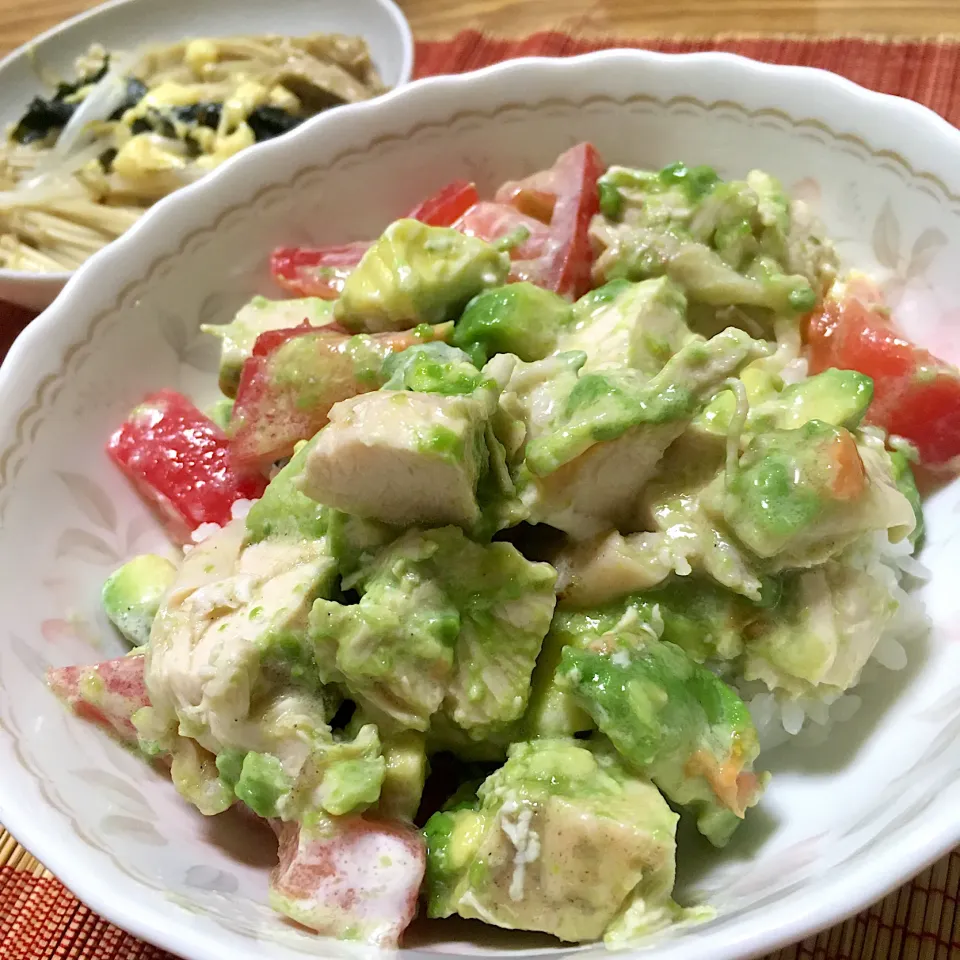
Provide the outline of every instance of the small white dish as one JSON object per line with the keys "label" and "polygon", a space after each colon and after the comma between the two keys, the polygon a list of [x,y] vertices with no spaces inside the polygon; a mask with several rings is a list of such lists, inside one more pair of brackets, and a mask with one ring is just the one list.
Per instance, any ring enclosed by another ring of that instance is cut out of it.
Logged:
{"label": "small white dish", "polygon": [[[295,36],[318,32],[340,33],[365,37],[382,80],[388,87],[398,87],[410,81],[415,47],[408,22],[393,0],[275,0],[263,3],[244,0],[111,0],[64,22],[18,48],[0,62],[0,132],[21,116],[31,98],[43,90],[32,62],[36,61],[66,77],[72,76],[74,60],[96,42],[108,49],[132,50],[147,43],[175,42],[186,37],[278,34]],[[62,289],[72,273],[35,273],[0,268],[0,298],[37,310],[47,307]]]}
{"label": "small white dish", "polygon": [[[254,294],[279,295],[269,278],[267,256],[276,244],[337,243],[370,236],[453,178],[471,178],[487,196],[500,182],[542,169],[576,141],[592,139],[607,162],[656,167],[678,159],[713,165],[728,178],[758,167],[779,176],[792,192],[816,203],[846,265],[873,272],[884,285],[895,316],[911,337],[955,363],[960,355],[960,132],[915,103],[869,92],[822,70],[765,65],[723,54],[668,56],[639,51],[611,51],[568,60],[531,59],[508,62],[471,75],[430,78],[351,109],[326,113],[283,138],[239,155],[203,181],[164,200],[126,234],[79,270],[55,304],[20,336],[0,370],[0,695],[0,821],[90,907],[136,935],[189,960],[377,957],[376,951],[317,937],[280,919],[265,903],[269,860],[244,819],[201,818],[162,775],[63,708],[43,684],[45,667],[103,660],[124,650],[99,608],[104,578],[131,554],[166,548],[163,535],[144,505],[103,452],[109,434],[145,393],[170,385],[205,405],[216,394],[216,346],[198,325],[221,322]],[[699,891],[718,911],[703,925],[674,928],[625,956],[647,960],[743,960],[798,940],[868,905],[960,843],[960,479],[929,498],[923,560],[932,574],[922,591],[933,632],[912,639],[902,671],[881,669],[857,691],[864,705],[818,745],[800,739],[760,757],[760,767],[775,772],[769,791],[724,852],[708,851],[683,835],[679,857],[681,898]],[[417,925],[399,960],[449,960],[461,955],[557,960],[575,951],[546,939],[466,922]],[[580,960],[605,960],[604,948],[594,945],[576,951]]]}

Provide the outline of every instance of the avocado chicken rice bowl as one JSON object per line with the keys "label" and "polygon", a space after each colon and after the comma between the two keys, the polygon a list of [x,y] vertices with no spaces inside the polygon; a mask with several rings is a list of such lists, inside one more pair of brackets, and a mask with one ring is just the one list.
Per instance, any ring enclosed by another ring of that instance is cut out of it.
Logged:
{"label": "avocado chicken rice bowl", "polygon": [[274,251],[271,272],[294,300],[253,299],[231,323],[206,329],[221,340],[220,399],[205,413],[170,389],[148,396],[109,440],[108,454],[163,517],[182,557],[137,556],[109,578],[102,594],[107,615],[133,647],[127,656],[95,666],[54,669],[48,682],[65,701],[153,762],[168,765],[177,791],[206,816],[240,805],[272,824],[280,843],[269,895],[276,910],[323,934],[394,947],[419,906],[432,919],[454,915],[571,940],[620,945],[699,914],[673,902],[677,819],[685,817],[715,846],[725,845],[765,791],[759,748],[849,717],[860,700],[852,692],[871,658],[891,663],[926,621],[909,593],[924,517],[913,471],[946,472],[960,453],[960,380],[956,370],[900,337],[867,277],[839,274],[836,255],[811,212],[762,171],[726,182],[708,167],[605,168],[592,145],[579,144],[545,170],[481,200],[473,184],[455,181],[368,243]]}

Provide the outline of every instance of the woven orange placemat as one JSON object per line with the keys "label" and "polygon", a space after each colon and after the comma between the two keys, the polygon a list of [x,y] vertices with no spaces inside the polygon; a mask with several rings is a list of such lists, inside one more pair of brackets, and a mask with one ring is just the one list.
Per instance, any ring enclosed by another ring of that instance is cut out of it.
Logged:
{"label": "woven orange placemat", "polygon": [[[915,99],[960,126],[960,41],[943,38],[907,41],[857,38],[746,37],[734,36],[709,39],[583,39],[556,32],[540,33],[517,41],[493,38],[467,30],[451,40],[418,43],[415,76],[471,71],[508,58],[533,55],[568,56],[614,46],[630,46],[669,52],[724,50],[771,62],[819,67],[835,71],[869,88]],[[115,928],[83,906],[50,873],[0,828],[0,960],[173,960],[169,954],[141,942]],[[771,956],[771,960],[960,960],[960,911],[956,910],[960,885],[960,849],[947,856],[877,904],[845,922]],[[32,316],[21,309],[0,303],[0,356],[4,355],[16,334]]]}

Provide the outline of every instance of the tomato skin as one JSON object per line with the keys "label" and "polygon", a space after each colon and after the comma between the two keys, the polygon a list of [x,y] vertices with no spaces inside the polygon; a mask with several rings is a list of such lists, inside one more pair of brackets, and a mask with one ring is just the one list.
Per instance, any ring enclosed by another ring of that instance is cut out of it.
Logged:
{"label": "tomato skin", "polygon": [[942,468],[960,455],[960,371],[942,361],[926,350],[915,345],[895,331],[886,312],[874,301],[868,303],[851,296],[842,301],[830,300],[807,322],[805,336],[810,373],[815,374],[830,367],[857,370],[874,380],[874,397],[865,420],[916,445],[922,464],[931,468]]}
{"label": "tomato skin", "polygon": [[479,196],[474,183],[456,179],[408,213],[407,218],[414,219],[431,226],[449,227],[471,207],[479,201]]}
{"label": "tomato skin", "polygon": [[364,240],[352,243],[322,248],[281,247],[274,250],[270,259],[270,271],[275,281],[286,290],[299,297],[316,297],[329,300],[338,298],[346,279],[352,269],[357,265],[370,244]]}
{"label": "tomato skin", "polygon": [[237,500],[259,498],[268,482],[260,473],[237,468],[233,461],[228,440],[224,432],[182,395],[172,390],[162,390],[149,396],[110,438],[106,452],[120,468],[145,500],[157,508],[171,537],[181,543],[189,543],[191,532],[204,523],[227,524],[231,519],[231,507]]}
{"label": "tomato skin", "polygon": [[[135,654],[89,666],[71,666],[48,669],[46,682],[53,692],[80,716],[103,727],[126,743],[137,743],[137,732],[131,719],[136,711],[150,704],[145,682],[145,657],[141,654]],[[89,691],[96,691],[95,699],[90,699]],[[92,684],[83,682],[93,679],[98,682]]]}
{"label": "tomato skin", "polygon": [[541,260],[528,279],[561,295],[576,299],[592,287],[591,269],[594,256],[589,236],[590,221],[599,211],[599,197],[597,183],[605,168],[597,150],[592,144],[583,142],[564,152],[550,169],[538,172],[523,181],[505,183],[497,193],[497,201],[513,204],[519,211],[540,216],[549,212],[550,243],[545,245]]}
{"label": "tomato skin", "polygon": [[491,242],[503,239],[521,228],[528,232],[527,238],[509,251],[512,261],[518,262],[535,260],[541,256],[550,237],[549,228],[539,221],[522,213],[512,206],[496,202],[480,201],[467,210],[452,226],[460,232]]}
{"label": "tomato skin", "polygon": [[[231,452],[235,462],[247,469],[264,469],[276,460],[292,455],[296,443],[310,438],[326,424],[330,408],[337,402],[379,388],[382,382],[379,376],[380,364],[388,355],[431,340],[446,340],[452,332],[453,323],[435,325],[428,332],[394,331],[356,337],[333,324],[317,328],[305,323],[296,327],[265,332],[256,339],[252,355],[244,362],[229,427]],[[364,354],[375,369],[359,369],[351,346],[355,346],[362,340]],[[285,350],[294,340],[302,342]]]}

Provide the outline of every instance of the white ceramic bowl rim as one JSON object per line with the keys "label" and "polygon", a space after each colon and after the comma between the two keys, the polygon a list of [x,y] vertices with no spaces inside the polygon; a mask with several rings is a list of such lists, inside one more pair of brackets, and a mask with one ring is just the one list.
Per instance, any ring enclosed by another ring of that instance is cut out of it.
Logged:
{"label": "white ceramic bowl rim", "polygon": [[[946,172],[950,157],[960,156],[960,132],[927,108],[903,99],[870,91],[828,72],[813,68],[774,66],[723,53],[671,55],[632,50],[611,50],[562,60],[525,58],[499,64],[471,74],[427,78],[368,102],[316,118],[314,129],[352,123],[361,114],[386,116],[396,103],[417,98],[428,85],[456,105],[459,91],[496,79],[511,78],[522,90],[524,74],[534,71],[569,72],[574,89],[577,73],[602,66],[613,71],[625,64],[638,63],[661,70],[682,71],[693,65],[742,74],[744,84],[786,85],[817,103],[829,98],[845,101],[854,117],[859,112],[883,112],[890,120],[889,129],[907,128],[930,149],[931,167],[940,162]],[[943,808],[914,820],[896,845],[880,843],[845,876],[843,885],[828,879],[815,891],[807,890],[787,901],[772,903],[746,934],[727,924],[710,935],[712,960],[750,957],[800,939],[869,905],[960,843],[960,814]],[[18,337],[0,370],[0,435],[9,434],[23,403],[24,387],[36,388],[35,376],[25,361],[32,352],[59,355],[70,340],[69,303],[94,292],[122,260],[124,248],[150,241],[162,248],[165,231],[175,236],[179,212],[195,204],[212,183],[227,184],[247,164],[262,163],[267,170],[271,150],[275,156],[303,132],[302,128],[279,140],[262,145],[258,151],[236,156],[200,183],[185,188],[157,204],[121,238],[97,254],[72,276],[60,298]],[[112,898],[88,871],[31,821],[30,811],[0,794],[0,820],[85,903],[109,920],[140,937],[176,953],[193,954],[200,948],[217,956],[216,937],[157,926],[150,909]],[[938,173],[913,171],[916,176],[939,182]],[[666,943],[658,956],[673,957],[674,950]]]}
{"label": "white ceramic bowl rim", "polygon": [[[53,37],[66,32],[76,26],[98,17],[111,10],[142,1],[140,0],[105,0],[107,1],[62,22],[44,32],[10,53],[0,61],[0,72],[8,64],[23,56],[25,52]],[[394,0],[378,0],[390,17],[403,40],[402,58],[400,71],[401,85],[405,84],[412,74],[414,51],[413,38],[408,22]],[[45,272],[40,274],[0,267],[0,281],[25,277],[40,277],[46,280],[65,282],[79,271],[61,271]]]}

